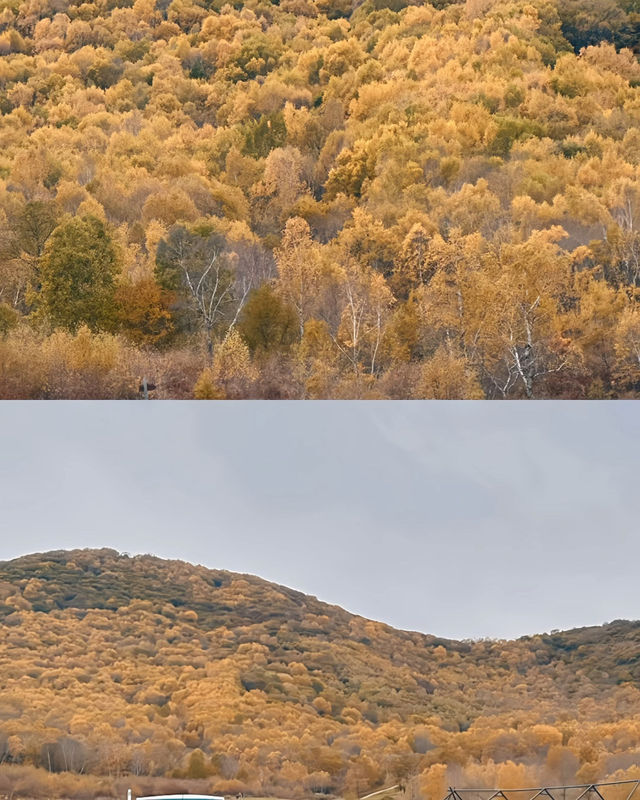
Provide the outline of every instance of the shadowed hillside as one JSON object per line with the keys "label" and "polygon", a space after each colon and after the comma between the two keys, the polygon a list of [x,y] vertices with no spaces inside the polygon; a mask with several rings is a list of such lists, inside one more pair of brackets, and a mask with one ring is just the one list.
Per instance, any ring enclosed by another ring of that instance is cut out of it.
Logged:
{"label": "shadowed hillside", "polygon": [[636,775],[640,746],[640,663],[640,623],[619,621],[608,625],[506,641],[453,641],[395,629],[258,578],[145,556],[128,557],[107,549],[36,554],[0,564],[0,791],[26,796],[116,794],[132,781],[140,790],[177,787],[297,797],[316,793],[352,796],[399,781],[413,793],[435,798],[452,779],[477,783],[594,780],[612,775]]}

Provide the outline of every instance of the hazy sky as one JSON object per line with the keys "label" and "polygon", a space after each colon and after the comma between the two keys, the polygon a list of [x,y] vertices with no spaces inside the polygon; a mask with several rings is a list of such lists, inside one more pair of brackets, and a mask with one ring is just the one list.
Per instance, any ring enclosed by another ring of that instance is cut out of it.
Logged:
{"label": "hazy sky", "polygon": [[640,616],[636,593],[640,541],[638,519],[640,405],[631,402],[535,403],[436,403],[398,402],[92,403],[86,402],[0,403],[0,560],[49,549],[106,546],[131,553],[150,553],[253,574],[299,589],[354,612],[401,627],[452,637],[504,637]]}

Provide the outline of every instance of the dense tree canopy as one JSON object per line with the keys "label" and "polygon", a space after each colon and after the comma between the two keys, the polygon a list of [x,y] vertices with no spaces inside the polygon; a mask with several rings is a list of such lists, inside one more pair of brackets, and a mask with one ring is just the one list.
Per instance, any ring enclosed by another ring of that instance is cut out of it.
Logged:
{"label": "dense tree canopy", "polygon": [[620,621],[598,627],[526,637],[513,641],[455,641],[391,628],[258,578],[144,556],[122,556],[111,550],[43,553],[0,564],[0,791],[11,797],[40,798],[122,797],[130,785],[136,793],[198,791],[298,798],[320,794],[350,798],[399,782],[407,787],[406,799],[442,800],[448,784],[516,786],[596,781],[608,778],[639,778],[640,706],[639,623]]}
{"label": "dense tree canopy", "polygon": [[[230,3],[219,0],[1,0],[0,25],[0,397],[135,397],[141,374],[151,377],[158,397],[188,397],[210,381],[218,347],[240,354],[236,333],[248,349],[250,362],[224,385],[198,394],[234,397],[391,397],[584,398],[635,397],[639,391],[640,175],[640,11],[635,0],[364,0],[249,0]],[[66,355],[84,324],[89,363]],[[290,318],[297,319],[297,336],[289,335]]]}

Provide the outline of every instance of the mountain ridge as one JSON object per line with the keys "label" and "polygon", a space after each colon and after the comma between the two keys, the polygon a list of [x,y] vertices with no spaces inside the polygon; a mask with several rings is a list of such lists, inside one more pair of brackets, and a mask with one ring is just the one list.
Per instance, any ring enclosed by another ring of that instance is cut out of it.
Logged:
{"label": "mountain ridge", "polygon": [[[27,566],[33,561],[34,565],[43,560],[47,563],[58,564],[67,563],[69,554],[78,554],[82,555],[101,554],[118,559],[127,559],[133,562],[152,562],[159,565],[171,565],[180,570],[191,568],[211,574],[212,586],[218,588],[223,585],[223,578],[229,580],[248,580],[254,585],[262,584],[283,594],[291,601],[297,601],[304,607],[309,605],[334,611],[340,616],[345,615],[368,622],[373,622],[401,634],[421,636],[439,643],[452,643],[459,641],[449,637],[439,636],[415,630],[397,628],[383,621],[375,620],[349,611],[338,604],[321,600],[316,596],[261,577],[250,573],[242,573],[229,570],[213,568],[179,559],[167,559],[148,553],[131,554],[108,548],[75,548],[71,550],[56,550],[30,553],[16,558],[0,562],[0,571],[14,565],[18,567]],[[169,594],[173,593],[174,597],[165,599],[176,605],[186,602],[183,593],[178,589],[170,589]],[[68,608],[75,608],[74,602],[79,598],[68,596]],[[92,572],[88,577],[90,582],[95,582],[101,573]],[[132,592],[127,599],[139,599]],[[114,604],[106,607],[116,611]],[[3,612],[0,607],[0,619]]]}
{"label": "mountain ridge", "polygon": [[140,793],[170,789],[301,797],[316,793],[352,797],[394,782],[414,786],[417,795],[432,799],[453,779],[491,784],[509,775],[511,783],[593,781],[614,775],[634,776],[640,753],[640,622],[625,621],[509,640],[456,640],[392,628],[261,578],[146,555],[128,556],[106,548],[32,554],[0,563],[0,777],[29,771],[46,776],[48,796],[73,796],[51,784],[73,776],[84,795],[118,794],[121,780],[138,781]]}
{"label": "mountain ridge", "polygon": [[358,618],[385,626],[399,633],[416,634],[440,642],[457,642],[462,644],[482,641],[503,642],[512,642],[529,640],[537,636],[555,636],[579,632],[598,631],[612,626],[625,625],[640,625],[640,619],[617,618],[606,622],[573,627],[565,629],[554,629],[512,637],[496,637],[488,636],[455,638],[410,628],[398,627],[390,623],[350,611],[338,603],[332,603],[300,589],[296,589],[255,574],[211,567],[198,562],[190,562],[183,559],[167,558],[151,553],[132,553],[107,547],[99,548],[88,547],[40,551],[36,551],[5,560],[0,560],[0,572],[7,566],[25,564],[34,559],[56,560],[67,556],[71,553],[96,554],[103,553],[114,557],[134,560],[149,559],[159,563],[179,565],[240,578],[256,580],[301,599],[309,599],[314,602]]}

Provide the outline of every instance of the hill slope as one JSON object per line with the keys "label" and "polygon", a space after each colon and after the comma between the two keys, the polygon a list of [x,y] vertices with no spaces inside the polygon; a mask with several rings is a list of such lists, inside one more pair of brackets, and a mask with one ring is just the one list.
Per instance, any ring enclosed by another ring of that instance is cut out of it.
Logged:
{"label": "hill slope", "polygon": [[453,776],[494,783],[505,768],[513,781],[596,779],[634,766],[640,746],[640,725],[631,719],[640,712],[640,623],[625,622],[509,641],[458,642],[395,629],[258,578],[145,556],[128,557],[108,549],[36,554],[0,564],[0,754],[5,776],[23,777],[23,769],[84,773],[77,791],[109,794],[121,775],[171,777],[171,786],[188,786],[190,779],[209,789],[297,796],[314,791],[352,794],[418,776],[412,785],[426,794],[437,794]]}
{"label": "hill slope", "polygon": [[640,40],[638,0],[244,0],[1,0],[0,19],[0,398],[136,397],[143,374],[155,387],[153,397],[414,398],[623,397],[640,393],[638,289],[640,285],[640,68],[635,51]]}

